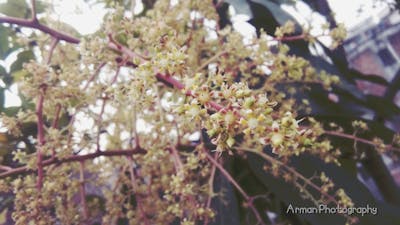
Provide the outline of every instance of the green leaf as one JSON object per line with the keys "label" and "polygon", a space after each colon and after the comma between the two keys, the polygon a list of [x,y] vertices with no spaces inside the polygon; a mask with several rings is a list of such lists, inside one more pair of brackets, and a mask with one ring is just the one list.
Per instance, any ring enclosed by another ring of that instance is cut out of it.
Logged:
{"label": "green leaf", "polygon": [[5,89],[1,87],[0,88],[0,113],[4,107],[5,97]]}
{"label": "green leaf", "polygon": [[29,74],[27,71],[22,69],[23,70],[19,70],[12,73],[12,77],[14,81],[20,81]]}
{"label": "green leaf", "polygon": [[7,54],[6,54],[9,48],[9,44],[8,40],[9,34],[9,28],[4,26],[0,25],[0,57],[1,59],[5,59],[7,56]]}
{"label": "green leaf", "polygon": [[127,45],[128,36],[124,33],[119,33],[121,34],[117,34],[115,37],[116,41],[121,44],[123,45]]}
{"label": "green leaf", "polygon": [[[15,37],[15,33],[10,27],[6,27],[0,24],[0,59],[4,60],[5,59],[6,59],[8,55],[17,49],[20,48],[20,45],[14,41]],[[10,39],[11,37],[11,41]]]}
{"label": "green leaf", "polygon": [[43,1],[36,1],[36,12],[37,14],[42,13],[44,12],[49,5],[49,4]]}
{"label": "green leaf", "polygon": [[6,76],[7,74],[6,69],[2,66],[0,64],[0,78]]}
{"label": "green leaf", "polygon": [[12,51],[16,49],[16,47],[10,48],[10,45],[9,38],[12,34],[13,36],[13,31],[8,27],[6,27],[0,24],[0,59],[5,59]]}
{"label": "green leaf", "polygon": [[[291,205],[294,207],[314,207],[315,205],[309,200],[302,198],[301,194],[295,186],[291,184],[286,182],[282,178],[277,178],[268,173],[263,170],[264,162],[260,157],[253,154],[248,154],[251,168],[257,177],[272,192],[283,202],[285,206],[282,213],[282,216],[287,218],[293,216],[293,215],[287,213],[287,206]],[[344,224],[344,218],[340,216],[334,215],[312,214],[294,214],[298,217],[305,222],[309,222],[310,224],[317,225],[323,224],[326,225],[331,225]]]}
{"label": "green leaf", "polygon": [[234,7],[237,14],[243,14],[247,15],[251,17],[253,16],[252,11],[250,9],[249,5],[246,1],[240,0],[225,0]]}
{"label": "green leaf", "polygon": [[287,21],[291,20],[291,21],[295,22],[296,28],[295,26],[296,33],[301,31],[302,30],[300,26],[294,18],[293,16],[292,16],[281,8],[280,4],[276,3],[275,1],[267,0],[253,0],[253,2],[261,4],[267,8],[271,12],[274,17],[278,22],[280,25],[284,25]]}
{"label": "green leaf", "polygon": [[10,75],[7,73],[5,68],[0,65],[0,78],[5,84],[7,88],[10,85],[12,80]]}
{"label": "green leaf", "polygon": [[25,0],[8,0],[7,3],[4,3],[0,4],[0,13],[2,13],[8,16],[25,18],[29,17],[30,11],[28,6]]}
{"label": "green leaf", "polygon": [[213,198],[211,207],[217,212],[216,217],[210,225],[228,224],[235,225],[240,225],[239,213],[238,208],[239,207],[237,198],[236,198],[234,189],[227,179],[222,174],[217,171],[214,181],[214,190],[216,193],[221,192],[223,193],[222,199],[220,198]]}
{"label": "green leaf", "polygon": [[10,69],[10,73],[12,73],[19,70],[23,69],[23,64],[27,62],[29,62],[29,60],[34,59],[34,55],[32,51],[33,50],[25,50],[27,51],[20,52],[17,56],[17,60],[12,63]]}
{"label": "green leaf", "polygon": [[[323,171],[333,182],[336,188],[343,188],[355,204],[356,207],[366,207],[367,205],[378,208],[378,214],[374,215],[370,214],[359,217],[361,224],[371,225],[380,224],[400,224],[399,208],[386,203],[377,202],[366,187],[358,180],[356,174],[347,171],[347,168],[339,167],[333,164],[327,164],[315,157],[310,155],[302,155],[291,160],[290,166],[306,177],[312,177],[317,172],[319,173]],[[302,207],[313,207],[314,205],[309,200],[301,198],[299,191],[291,184],[285,182],[280,178],[274,177],[262,169],[264,161],[254,154],[249,154],[250,166],[258,178],[287,205],[291,204]],[[300,214],[299,216],[314,225],[324,224],[329,225],[344,224],[344,219],[342,216],[321,214]]]}
{"label": "green leaf", "polygon": [[21,108],[19,107],[8,107],[6,108],[0,108],[2,113],[3,112],[4,112],[6,116],[15,116]]}

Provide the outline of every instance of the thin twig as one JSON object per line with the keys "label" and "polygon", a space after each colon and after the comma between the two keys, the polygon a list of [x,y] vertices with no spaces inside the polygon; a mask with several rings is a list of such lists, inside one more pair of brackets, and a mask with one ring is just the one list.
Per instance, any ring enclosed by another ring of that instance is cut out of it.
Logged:
{"label": "thin twig", "polygon": [[323,192],[321,188],[315,184],[298,172],[291,167],[276,159],[266,154],[261,151],[245,148],[238,148],[238,150],[247,151],[247,152],[251,152],[262,157],[264,159],[272,164],[276,164],[281,167],[285,169],[292,174],[297,178],[299,178],[304,181],[307,185],[313,188],[323,195],[324,196],[331,202],[332,202],[336,205],[338,205],[338,201],[333,197],[327,193]]}
{"label": "thin twig", "polygon": [[[51,126],[53,129],[57,129],[61,111],[61,104],[58,103],[56,106],[55,115]],[[52,157],[55,157],[56,155],[55,149],[56,148],[52,147]]]}
{"label": "thin twig", "polygon": [[83,88],[83,91],[85,91],[93,80],[98,76],[101,70],[106,64],[105,62],[102,62],[96,69],[95,71],[89,79]]}
{"label": "thin twig", "polygon": [[[213,164],[211,170],[208,184],[209,188],[209,195],[207,199],[206,206],[207,209],[211,207],[212,198],[214,194],[214,181],[216,170],[216,166],[217,165]],[[207,225],[209,223],[209,219],[210,218],[206,217],[203,225]],[[218,156],[219,155],[214,153],[214,160],[217,160]]]}
{"label": "thin twig", "polygon": [[44,130],[43,111],[43,107],[44,97],[46,88],[47,87],[44,86],[40,87],[40,94],[39,94],[36,106],[37,126],[37,138],[38,144],[37,153],[37,165],[38,169],[37,174],[38,172],[37,183],[37,188],[38,192],[40,192],[42,188],[43,182],[43,167],[42,162],[43,158],[42,147],[44,145],[45,141]]}
{"label": "thin twig", "polygon": [[43,25],[36,20],[37,21],[23,19],[12,17],[0,17],[0,23],[6,23],[18,25],[25,27],[27,27],[39,30],[45,33],[50,35],[55,38],[71,43],[76,44],[80,43],[79,39],[72,36],[53,29],[44,25]]}
{"label": "thin twig", "polygon": [[140,61],[142,63],[148,60],[150,60],[151,59],[147,57],[140,54],[136,53],[132,51],[126,47],[120,44],[116,41],[113,38],[111,34],[108,35],[109,39],[108,47],[115,50],[123,53],[133,59],[134,59],[138,58]]}
{"label": "thin twig", "polygon": [[89,218],[89,214],[87,205],[86,200],[85,182],[84,171],[84,161],[82,160],[83,161],[79,161],[80,165],[80,170],[79,168],[80,174],[80,178],[79,182],[80,186],[80,198],[82,206],[83,214],[83,218],[85,223],[87,223]]}
{"label": "thin twig", "polygon": [[260,224],[265,225],[265,224],[262,219],[261,216],[255,207],[253,203],[253,201],[254,199],[247,194],[235,180],[223,167],[220,163],[218,163],[211,155],[207,154],[209,153],[205,150],[203,151],[207,158],[212,164],[216,166],[225,177],[239,192],[244,198],[248,207],[252,210],[255,215],[257,219]]}
{"label": "thin twig", "polygon": [[[160,73],[155,69],[156,78],[162,82],[175,88],[179,90],[185,90],[185,94],[192,97],[196,98],[195,94],[190,90],[186,90],[185,85],[170,75],[168,74],[164,74]],[[110,36],[109,37],[110,41],[108,45],[109,48],[122,53],[129,57],[133,59],[139,58],[140,62],[143,63],[147,61],[149,59],[134,52],[122,45],[118,43]],[[205,105],[210,107],[217,111],[223,110],[225,107],[222,105],[218,103],[213,101],[208,101]],[[235,114],[239,116],[238,112],[235,111]],[[223,52],[219,53],[223,55]]]}
{"label": "thin twig", "polygon": [[[100,112],[97,119],[97,126],[98,126],[96,142],[96,150],[98,151],[102,150],[100,148],[100,138],[102,126],[101,125],[103,115],[105,111],[105,108],[108,98],[109,97],[106,96],[102,97],[102,103]],[[117,79],[120,72],[120,66],[118,66],[114,76],[109,84],[110,86],[115,83]],[[126,62],[122,62],[123,65]]]}
{"label": "thin twig", "polygon": [[13,169],[13,168],[8,166],[0,165],[0,170],[9,171]]}
{"label": "thin twig", "polygon": [[102,117],[104,113],[107,100],[107,97],[103,97],[103,99],[101,107],[100,112],[97,119],[97,129],[96,146],[96,151],[101,151],[100,144],[100,138],[102,126],[101,127]]}
{"label": "thin twig", "polygon": [[[144,149],[140,148],[135,148],[133,149],[119,149],[103,151],[96,152],[83,155],[73,155],[63,158],[52,158],[45,160],[42,161],[42,168],[52,165],[60,165],[66,163],[83,161],[93,159],[102,156],[108,157],[117,156],[124,156],[136,154],[143,154],[147,152]],[[12,169],[5,171],[7,172],[0,173],[0,178],[27,173],[32,173],[37,172],[37,170],[28,168],[27,166],[22,166],[20,167],[12,168]]]}
{"label": "thin twig", "polygon": [[[333,131],[324,131],[324,134],[331,135],[331,136],[335,136],[352,140],[377,147],[377,143],[375,143],[366,139],[361,138],[354,135],[342,133],[343,132]],[[389,150],[400,151],[400,148],[396,147],[395,147],[392,145],[385,145],[385,149]]]}
{"label": "thin twig", "polygon": [[31,14],[32,18],[32,21],[37,21],[37,15],[36,6],[36,2],[35,0],[31,0],[31,10],[32,16]]}
{"label": "thin twig", "polygon": [[274,37],[273,40],[278,41],[290,41],[301,40],[306,38],[306,35],[304,34],[299,34],[301,35],[288,36],[278,37]]}
{"label": "thin twig", "polygon": [[201,66],[196,69],[196,72],[199,72],[212,62],[221,56],[227,53],[227,51],[222,51],[216,54],[212,57],[205,61]]}
{"label": "thin twig", "polygon": [[[135,193],[136,203],[137,201],[137,206],[139,210],[141,218],[142,219],[144,220],[144,224],[146,225],[150,225],[150,222],[143,207],[143,201],[140,195],[140,193]],[[132,188],[137,191],[138,191],[138,184],[137,186],[136,181],[133,165],[132,155],[127,156],[127,157],[129,165],[129,171]]]}
{"label": "thin twig", "polygon": [[47,64],[50,64],[53,53],[59,41],[59,39],[54,37],[53,36],[51,43],[48,56],[47,57],[47,61],[46,59]]}

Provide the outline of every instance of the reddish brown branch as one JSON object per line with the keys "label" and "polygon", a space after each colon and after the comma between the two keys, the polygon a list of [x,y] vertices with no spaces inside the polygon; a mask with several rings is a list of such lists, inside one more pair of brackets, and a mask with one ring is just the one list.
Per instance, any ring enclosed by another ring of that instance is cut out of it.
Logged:
{"label": "reddish brown branch", "polygon": [[215,159],[205,151],[204,152],[207,158],[212,164],[216,166],[224,176],[239,192],[243,197],[245,200],[248,207],[252,210],[255,215],[257,219],[259,224],[265,225],[265,224],[262,219],[261,216],[253,204],[254,198],[249,196],[241,187],[235,180],[223,167],[220,163],[218,163],[216,159]]}
{"label": "reddish brown branch", "polygon": [[[333,131],[324,131],[324,133],[328,135],[335,136],[343,138],[349,139],[366,144],[376,147],[377,147],[377,143],[375,143],[366,139],[361,138],[354,135],[342,133],[343,132]],[[392,145],[386,145],[385,143],[385,149],[389,150],[400,151],[400,148],[395,147]]]}
{"label": "reddish brown branch", "polygon": [[[74,155],[67,157],[59,159],[60,158],[52,158],[42,161],[42,164],[41,164],[43,168],[52,165],[58,165],[66,163],[74,162],[78,162],[93,159],[102,156],[110,157],[117,156],[127,156],[135,154],[143,154],[147,152],[143,149],[139,148],[135,148],[133,149],[128,149],[124,150],[122,149],[102,151],[97,152],[83,155]],[[20,166],[22,167],[13,168],[2,173],[0,173],[0,178],[9,177],[7,176],[17,175],[25,173],[33,173],[38,171],[30,169],[26,166]]]}
{"label": "reddish brown branch", "polygon": [[237,149],[240,150],[251,152],[260,156],[267,161],[272,165],[276,164],[276,165],[280,166],[290,173],[294,175],[297,179],[298,178],[305,182],[304,183],[317,191],[322,195],[327,198],[328,202],[326,203],[333,203],[337,206],[339,204],[337,200],[332,196],[325,192],[317,185],[310,180],[305,177],[297,171],[291,167],[287,165],[281,161],[270,156],[266,154],[261,151],[258,151],[254,149],[240,148]]}
{"label": "reddish brown branch", "polygon": [[[109,35],[109,39],[110,41],[108,45],[109,48],[122,53],[123,54],[132,59],[139,59],[142,64],[144,62],[150,59],[134,52],[122,45],[117,42],[113,39],[111,35]],[[175,88],[181,90],[185,90],[185,88],[184,84],[177,80],[173,77],[167,74],[163,74],[158,72],[154,72],[156,73],[156,78],[167,85]],[[221,105],[213,101],[210,101],[206,104],[217,111],[224,109],[224,106]],[[192,91],[190,90],[186,90],[185,93],[187,96],[196,97]],[[227,52],[222,52],[218,54],[224,54]],[[157,69],[154,70],[157,71]]]}
{"label": "reddish brown branch", "polygon": [[[169,75],[165,75],[160,73],[156,73],[156,78],[164,83],[173,87],[180,90],[185,90],[185,86],[181,82],[177,80],[173,77]],[[213,101],[210,101],[205,104],[210,107],[217,111],[224,109],[224,106],[218,103]],[[196,97],[192,91],[190,90],[186,90],[185,93],[187,96]]]}
{"label": "reddish brown branch", "polygon": [[[211,206],[212,196],[213,198],[214,192],[214,183],[216,168],[216,166],[217,165],[213,164],[211,169],[209,181],[208,185],[209,191],[209,195],[207,199],[206,206],[206,208],[210,208]],[[203,225],[207,225],[209,223],[209,219],[207,216],[204,221]],[[214,160],[217,160],[218,154],[214,154]]]}
{"label": "reddish brown branch", "polygon": [[281,41],[292,41],[305,39],[307,36],[304,34],[299,34],[301,35],[287,36],[280,37],[276,37],[272,40]]}
{"label": "reddish brown branch", "polygon": [[43,159],[42,146],[43,146],[45,142],[44,131],[43,110],[43,106],[44,98],[46,88],[45,86],[40,88],[40,93],[38,99],[37,106],[36,104],[37,125],[37,131],[38,129],[37,136],[38,145],[37,152],[37,165],[38,169],[37,174],[38,174],[36,187],[37,187],[38,192],[40,192],[42,188],[43,182],[43,167],[42,163]]}
{"label": "reddish brown branch", "polygon": [[1,165],[0,166],[0,170],[8,171],[12,170],[12,167]]}
{"label": "reddish brown branch", "polygon": [[12,17],[0,17],[0,23],[6,23],[18,25],[25,27],[27,27],[39,30],[45,33],[50,35],[55,38],[61,40],[71,43],[76,44],[77,44],[81,41],[79,39],[67,34],[58,31],[46,26],[39,23],[38,20],[30,20]]}
{"label": "reddish brown branch", "polygon": [[144,61],[149,60],[149,58],[142,55],[136,53],[132,51],[124,46],[120,44],[114,40],[111,34],[109,34],[108,37],[109,37],[109,41],[108,46],[109,48],[119,52],[121,52],[132,59],[139,59],[141,63],[146,62]]}
{"label": "reddish brown branch", "polygon": [[86,193],[85,186],[84,169],[84,161],[80,161],[80,181],[79,179],[80,185],[80,198],[82,206],[83,214],[83,218],[85,223],[89,222],[88,221],[89,215],[88,208],[86,202]]}
{"label": "reddish brown branch", "polygon": [[90,84],[99,74],[101,70],[106,64],[105,62],[102,62],[96,69],[95,71],[89,79],[83,88],[83,92],[84,91],[88,88]]}
{"label": "reddish brown branch", "polygon": [[54,37],[52,38],[54,39],[52,39],[49,51],[49,55],[47,57],[47,64],[50,64],[53,53],[59,41],[59,39]]}
{"label": "reddish brown branch", "polygon": [[[136,200],[137,202],[137,206],[139,210],[141,218],[142,219],[144,220],[144,224],[146,225],[150,225],[150,222],[143,207],[143,201],[141,196],[140,193],[135,193]],[[133,160],[131,155],[127,156],[127,157],[129,165],[129,169],[130,177],[132,188],[136,191],[138,191],[138,186],[136,182],[135,172],[133,166]]]}
{"label": "reddish brown branch", "polygon": [[[56,105],[56,109],[54,118],[51,126],[53,129],[57,129],[60,116],[61,110],[61,105],[59,103]],[[52,151],[52,157],[55,157],[56,155],[55,148],[53,147],[51,151]]]}
{"label": "reddish brown branch", "polygon": [[102,130],[101,132],[102,126],[101,127],[102,118],[104,113],[107,100],[107,97],[104,97],[102,103],[100,112],[97,119],[97,123],[98,129],[97,129],[96,146],[96,151],[100,151],[101,150],[100,145],[100,137]]}
{"label": "reddish brown branch", "polygon": [[35,0],[31,0],[31,6],[32,4],[31,9],[32,17],[32,21],[37,21],[37,17],[36,13],[37,15],[36,8],[36,2]]}

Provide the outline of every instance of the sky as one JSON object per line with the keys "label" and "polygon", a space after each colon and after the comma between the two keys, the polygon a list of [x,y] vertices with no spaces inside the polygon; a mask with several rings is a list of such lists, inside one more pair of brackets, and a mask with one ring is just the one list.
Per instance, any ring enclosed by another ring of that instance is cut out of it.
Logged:
{"label": "sky", "polygon": [[[97,30],[102,17],[105,12],[101,4],[94,4],[89,6],[82,0],[50,0],[55,5],[56,17],[61,20],[70,24],[83,34],[88,34]],[[370,16],[375,16],[382,11],[385,6],[386,5],[375,0],[328,0],[329,3],[333,11],[335,12],[337,21],[345,24],[347,28],[351,28],[355,26],[363,20]],[[141,9],[140,1],[136,0],[136,11]],[[310,14],[310,12],[303,7],[301,8],[301,13]],[[360,12],[360,8],[364,10]]]}
{"label": "sky", "polygon": [[[336,13],[336,19],[337,21],[345,24],[347,28],[351,28],[357,25],[361,22],[369,17],[377,18],[379,13],[383,11],[387,6],[384,1],[388,2],[392,2],[392,0],[385,0],[381,1],[373,0],[328,0],[332,10]],[[362,11],[358,10],[362,9]]]}

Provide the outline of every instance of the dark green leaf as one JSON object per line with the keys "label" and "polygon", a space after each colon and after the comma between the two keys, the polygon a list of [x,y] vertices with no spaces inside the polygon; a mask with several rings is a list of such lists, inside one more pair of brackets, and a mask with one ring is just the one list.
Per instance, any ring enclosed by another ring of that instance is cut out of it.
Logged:
{"label": "dark green leaf", "polygon": [[22,17],[20,18],[29,17],[28,12],[30,12],[25,0],[8,0],[7,3],[4,3],[0,4],[0,13],[2,13],[8,16],[17,17]]}
{"label": "dark green leaf", "polygon": [[4,115],[11,116],[15,116],[18,112],[20,109],[20,107],[8,107],[6,108],[1,108],[1,112],[3,112],[6,114]]}
{"label": "dark green leaf", "polygon": [[28,75],[30,74],[25,70],[21,69],[23,70],[19,70],[12,73],[12,79],[15,81],[20,81]]}
{"label": "dark green leaf", "polygon": [[0,112],[2,111],[4,107],[5,97],[5,89],[1,87],[0,88]]}
{"label": "dark green leaf", "polygon": [[9,47],[8,37],[9,35],[9,28],[2,25],[0,25],[0,57],[1,59],[5,59],[7,56],[6,52],[8,51]]}
{"label": "dark green leaf", "polygon": [[7,75],[6,69],[2,66],[0,64],[0,78],[1,78]]}
{"label": "dark green leaf", "polygon": [[223,193],[222,198],[213,198],[211,207],[217,212],[215,219],[209,224],[214,225],[225,224],[236,225],[240,225],[239,212],[238,210],[239,206],[238,202],[236,198],[235,192],[232,186],[226,178],[217,171],[214,181],[214,190],[217,194],[219,192]]}
{"label": "dark green leaf", "polygon": [[47,5],[49,4],[43,1],[36,1],[36,13],[43,13],[49,5]]}
{"label": "dark green leaf", "polygon": [[[323,171],[329,177],[333,180],[336,188],[343,188],[353,201],[356,207],[365,207],[368,205],[371,207],[378,207],[378,215],[373,215],[369,214],[358,218],[361,220],[361,224],[373,225],[380,224],[400,224],[400,216],[394,212],[400,208],[398,208],[387,204],[377,203],[366,187],[359,181],[354,173],[348,173],[344,168],[331,164],[327,164],[315,157],[308,155],[303,155],[299,157],[293,158],[290,166],[294,168],[299,172],[306,177],[310,177]],[[259,157],[253,154],[249,154],[250,166],[256,175],[265,185],[269,187],[272,192],[286,204],[286,206],[290,205],[302,207],[312,207],[314,206],[312,202],[306,199],[302,198],[298,190],[291,184],[285,182],[280,178],[273,177],[271,174],[264,172],[263,167],[263,160]],[[340,224],[344,224],[344,220],[343,216],[322,214],[300,214],[299,216],[304,220],[316,225],[323,224],[330,224],[335,225]]]}
{"label": "dark green leaf", "polygon": [[[6,59],[8,55],[20,47],[18,43],[15,43],[13,37],[15,37],[15,33],[10,27],[6,27],[0,24],[0,59]],[[11,41],[10,39],[11,36]]]}
{"label": "dark green leaf", "polygon": [[226,0],[226,2],[227,2],[233,6],[237,14],[244,14],[250,16],[248,17],[253,17],[252,11],[251,11],[248,3],[246,2],[248,1],[238,0]]}
{"label": "dark green leaf", "polygon": [[295,33],[301,33],[301,27],[294,18],[293,16],[292,16],[281,8],[280,3],[279,5],[276,1],[270,0],[252,0],[252,2],[261,4],[269,10],[280,25],[284,25],[286,22],[291,20],[291,21],[295,22],[296,27],[295,28]]}
{"label": "dark green leaf", "polygon": [[8,27],[6,27],[0,24],[0,59],[4,59],[16,48],[10,48],[9,38],[13,33],[13,31]]}
{"label": "dark green leaf", "polygon": [[19,70],[23,69],[23,64],[29,62],[29,60],[34,59],[34,55],[32,51],[33,50],[25,50],[27,51],[20,52],[17,56],[17,60],[12,63],[10,69],[10,73],[12,73]]}
{"label": "dark green leaf", "polygon": [[[270,190],[272,192],[283,202],[286,207],[290,205],[294,207],[314,207],[315,205],[310,201],[301,197],[301,195],[294,185],[287,183],[282,179],[274,177],[270,173],[266,173],[263,169],[264,161],[259,157],[253,154],[249,154],[250,165],[254,173]],[[344,220],[342,217],[334,215],[308,214],[303,214],[295,215],[288,213],[285,209],[282,213],[284,217],[297,216],[301,218],[304,222],[306,221],[314,225],[321,225],[319,224],[331,225],[344,224]]]}

